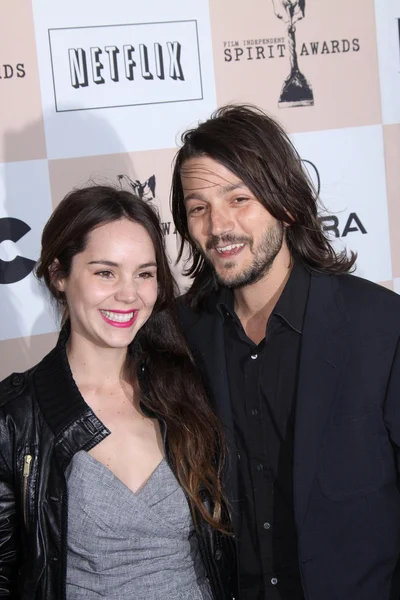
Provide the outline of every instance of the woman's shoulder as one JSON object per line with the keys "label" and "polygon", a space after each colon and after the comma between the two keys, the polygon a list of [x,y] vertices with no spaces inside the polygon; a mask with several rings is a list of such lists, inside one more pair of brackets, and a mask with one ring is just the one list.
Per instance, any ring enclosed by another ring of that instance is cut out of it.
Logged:
{"label": "woman's shoulder", "polygon": [[32,419],[32,410],[34,399],[30,382],[35,367],[23,373],[13,373],[0,382],[0,456],[11,465],[12,463],[12,454],[17,444],[24,444],[31,436],[34,419]]}
{"label": "woman's shoulder", "polygon": [[36,366],[24,372],[14,372],[0,382],[0,408],[4,407],[11,402],[27,394],[29,389],[29,383],[32,377],[32,374],[36,368]]}
{"label": "woman's shoulder", "polygon": [[24,372],[14,372],[0,382],[0,409],[12,401],[25,396],[33,397],[34,393],[33,390],[35,386],[34,384],[35,372],[44,371],[46,377],[50,375],[52,359],[56,358],[59,362],[58,344],[54,348],[35,365]]}

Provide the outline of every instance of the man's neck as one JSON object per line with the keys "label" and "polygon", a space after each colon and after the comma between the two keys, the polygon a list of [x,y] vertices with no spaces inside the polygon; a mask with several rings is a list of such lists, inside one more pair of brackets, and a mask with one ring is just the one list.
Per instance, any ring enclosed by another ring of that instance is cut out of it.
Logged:
{"label": "man's neck", "polygon": [[234,305],[235,311],[242,324],[247,334],[255,343],[259,343],[264,337],[267,323],[270,316],[289,278],[293,264],[291,257],[287,248],[283,247],[281,251],[276,258],[269,272],[260,280],[254,284],[235,290],[234,295]]}

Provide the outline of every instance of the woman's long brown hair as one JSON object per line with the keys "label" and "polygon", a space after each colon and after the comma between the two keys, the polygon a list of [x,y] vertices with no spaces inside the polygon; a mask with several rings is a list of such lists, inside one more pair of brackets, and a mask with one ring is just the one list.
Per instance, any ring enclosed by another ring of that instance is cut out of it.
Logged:
{"label": "woman's long brown hair", "polygon": [[[226,505],[222,491],[221,478],[225,446],[219,423],[211,408],[203,387],[200,375],[178,326],[174,310],[176,287],[169,266],[158,216],[149,204],[129,192],[108,186],[93,186],[82,189],[71,191],[57,207],[44,228],[41,254],[36,270],[37,277],[41,278],[67,317],[68,311],[65,296],[59,292],[54,284],[56,279],[68,277],[71,270],[73,258],[85,249],[90,232],[103,224],[126,218],[142,225],[148,233],[154,245],[157,263],[158,297],[151,316],[138,333],[129,350],[129,363],[132,368],[132,381],[138,381],[142,391],[142,404],[158,418],[165,422],[167,430],[167,450],[170,463],[180,484],[187,494],[195,521],[200,517],[222,532],[228,532]],[[211,502],[206,504],[202,500],[205,489]]]}

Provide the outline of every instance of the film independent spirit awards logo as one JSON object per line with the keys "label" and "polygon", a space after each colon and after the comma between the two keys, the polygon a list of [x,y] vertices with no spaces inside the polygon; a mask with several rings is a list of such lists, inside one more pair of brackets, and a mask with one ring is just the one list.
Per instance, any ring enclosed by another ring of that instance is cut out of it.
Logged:
{"label": "film independent spirit awards logo", "polygon": [[235,62],[243,60],[268,60],[278,58],[288,58],[289,64],[289,73],[283,83],[278,101],[279,108],[286,108],[308,106],[314,106],[314,96],[311,83],[303,73],[298,62],[305,61],[301,57],[326,54],[345,54],[349,52],[358,52],[360,48],[359,38],[335,40],[314,41],[298,43],[296,35],[297,24],[306,17],[306,0],[263,0],[272,4],[273,14],[285,25],[285,36],[260,39],[253,39],[240,41],[224,41],[224,62]]}
{"label": "film independent spirit awards logo", "polygon": [[[120,183],[121,187],[125,184],[136,195],[141,199],[151,204],[157,208],[156,203],[156,177],[153,173],[148,179],[143,182],[139,180],[132,180],[127,174],[119,174],[117,177]],[[164,236],[168,236],[172,234],[176,235],[176,230],[170,221],[161,222],[161,229]]]}
{"label": "film independent spirit awards logo", "polygon": [[279,107],[309,106],[314,104],[314,98],[311,86],[299,68],[296,44],[296,22],[304,18],[305,14],[305,4],[306,0],[272,0],[275,14],[277,18],[283,20],[286,25],[289,49],[290,73],[284,82],[278,104]]}

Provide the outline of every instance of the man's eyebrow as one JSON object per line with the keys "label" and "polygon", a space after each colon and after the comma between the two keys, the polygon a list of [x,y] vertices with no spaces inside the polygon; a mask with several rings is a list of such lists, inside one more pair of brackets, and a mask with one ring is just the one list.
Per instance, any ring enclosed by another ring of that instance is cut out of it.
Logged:
{"label": "man's eyebrow", "polygon": [[187,202],[191,200],[204,200],[205,202],[205,197],[203,196],[201,192],[193,192],[184,196],[184,202]]}
{"label": "man's eyebrow", "polygon": [[[229,193],[238,189],[242,189],[247,187],[243,182],[238,182],[238,183],[226,185],[227,186],[218,186],[219,188],[217,192],[220,195],[224,193]],[[191,200],[206,200],[203,194],[199,191],[195,191],[188,194],[184,197],[184,202]]]}

